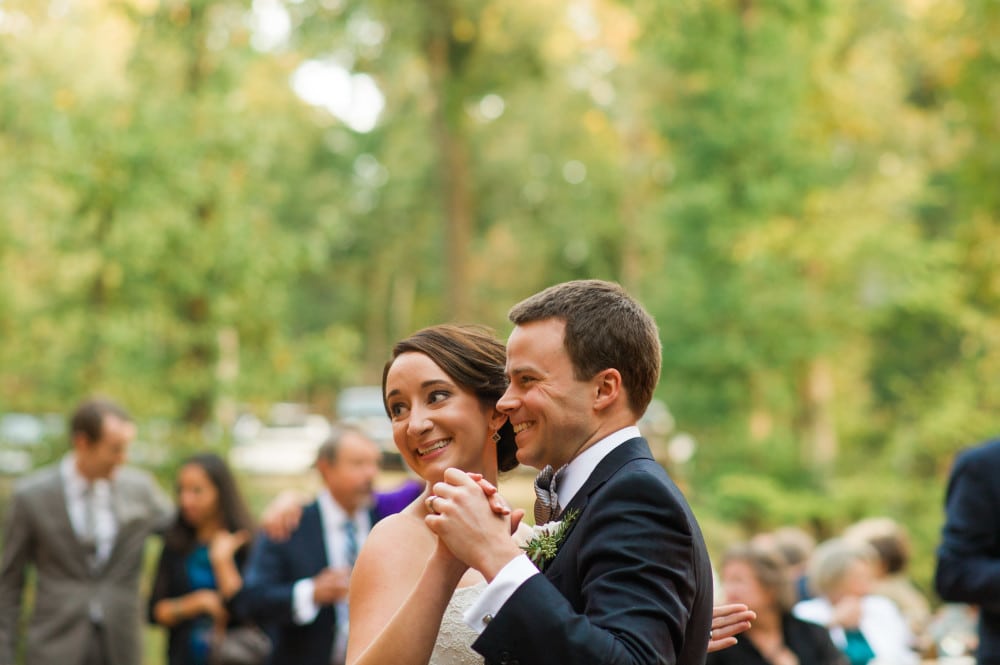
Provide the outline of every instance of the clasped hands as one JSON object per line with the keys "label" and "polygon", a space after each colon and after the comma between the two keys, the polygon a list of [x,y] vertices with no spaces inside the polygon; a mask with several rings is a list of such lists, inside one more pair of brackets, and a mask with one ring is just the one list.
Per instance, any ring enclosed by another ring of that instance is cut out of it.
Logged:
{"label": "clasped hands", "polygon": [[489,581],[510,561],[522,553],[511,537],[524,516],[524,510],[512,509],[493,484],[477,473],[468,473],[455,468],[445,470],[442,481],[433,484],[425,501],[427,512],[425,523],[452,555],[464,564],[477,570]]}

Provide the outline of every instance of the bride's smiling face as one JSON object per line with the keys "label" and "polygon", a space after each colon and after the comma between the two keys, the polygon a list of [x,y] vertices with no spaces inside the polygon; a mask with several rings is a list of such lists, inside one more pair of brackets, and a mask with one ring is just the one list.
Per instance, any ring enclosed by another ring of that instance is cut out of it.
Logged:
{"label": "bride's smiling face", "polygon": [[392,363],[386,375],[385,388],[386,403],[391,417],[394,442],[408,465],[423,479],[433,482],[440,481],[446,468],[452,467],[496,477],[496,448],[489,435],[505,420],[494,409],[486,405],[471,391],[460,386],[427,355],[417,352],[407,352],[399,355]]}

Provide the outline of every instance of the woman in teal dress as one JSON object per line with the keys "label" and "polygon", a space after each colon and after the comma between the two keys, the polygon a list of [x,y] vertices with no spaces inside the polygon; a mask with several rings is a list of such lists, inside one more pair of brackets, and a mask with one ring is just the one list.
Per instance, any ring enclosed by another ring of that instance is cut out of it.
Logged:
{"label": "woman in teal dress", "polygon": [[231,625],[226,603],[242,586],[241,568],[247,558],[248,545],[253,531],[252,519],[229,468],[219,456],[211,453],[196,455],[186,460],[179,469],[177,479],[178,516],[164,537],[164,544],[149,604],[150,620],[168,629],[168,665],[209,665],[213,642]]}

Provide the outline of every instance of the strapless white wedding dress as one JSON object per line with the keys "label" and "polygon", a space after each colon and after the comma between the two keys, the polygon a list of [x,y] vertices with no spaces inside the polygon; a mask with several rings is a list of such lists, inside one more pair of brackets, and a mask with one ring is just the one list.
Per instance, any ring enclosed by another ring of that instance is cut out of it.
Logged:
{"label": "strapless white wedding dress", "polygon": [[472,586],[457,588],[444,614],[436,643],[428,665],[483,665],[483,658],[471,649],[471,645],[478,636],[476,632],[466,625],[463,619],[463,614],[475,601],[486,587],[485,581]]}

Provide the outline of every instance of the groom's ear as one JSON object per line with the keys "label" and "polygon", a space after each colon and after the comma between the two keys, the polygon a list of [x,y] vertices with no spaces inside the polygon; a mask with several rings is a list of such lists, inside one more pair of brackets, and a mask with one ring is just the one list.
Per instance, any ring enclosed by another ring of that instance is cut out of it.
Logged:
{"label": "groom's ear", "polygon": [[601,411],[615,404],[620,398],[624,398],[624,391],[620,372],[612,367],[599,372],[593,377],[592,382],[595,397],[593,403],[593,407],[595,411]]}

